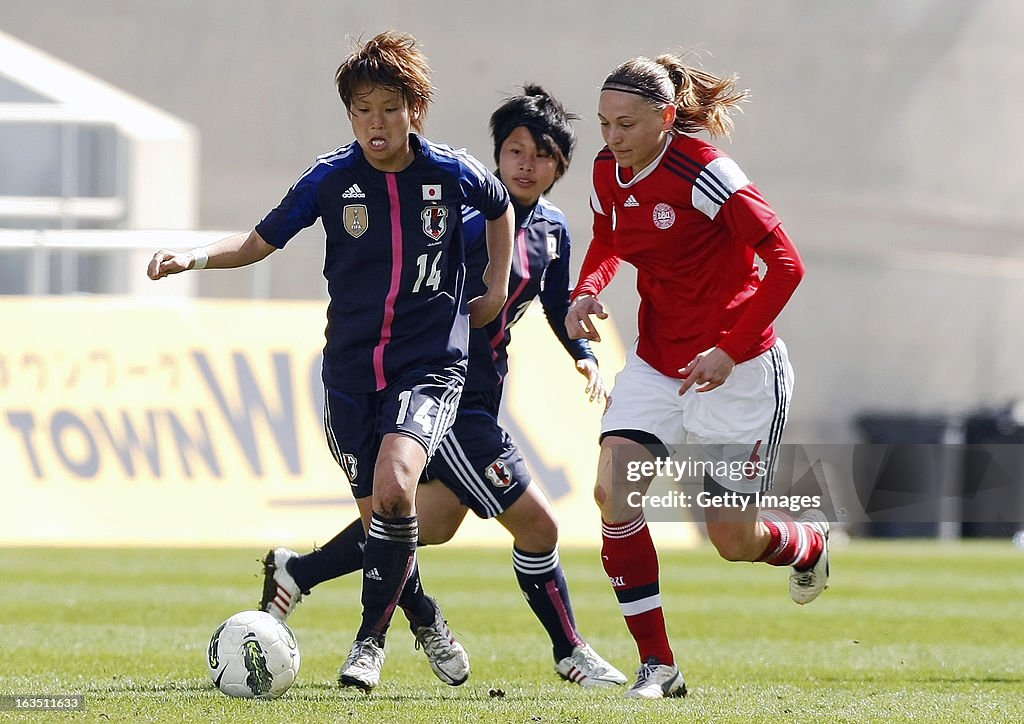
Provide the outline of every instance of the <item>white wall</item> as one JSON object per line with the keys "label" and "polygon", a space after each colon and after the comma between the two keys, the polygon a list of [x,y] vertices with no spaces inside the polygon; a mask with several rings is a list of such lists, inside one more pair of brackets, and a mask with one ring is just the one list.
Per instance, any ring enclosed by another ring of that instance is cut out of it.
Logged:
{"label": "white wall", "polygon": [[[794,0],[765,3],[737,0],[709,3],[522,0],[516,3],[306,0],[285,4],[263,0],[156,0],[143,4],[122,0],[0,0],[0,27],[196,125],[202,137],[200,222],[206,228],[248,228],[271,207],[314,156],[351,139],[332,81],[334,69],[349,47],[346,34],[368,36],[393,25],[418,36],[434,66],[437,101],[428,119],[428,135],[492,159],[485,119],[496,103],[525,80],[541,82],[583,117],[576,165],[552,195],[570,216],[581,249],[588,238],[589,161],[601,144],[594,113],[599,84],[610,69],[629,56],[682,48],[701,48],[710,71],[736,71],[754,95],[727,148],[777,208],[808,262],[808,278],[779,323],[799,374],[789,437],[794,441],[849,440],[851,416],[867,408],[962,411],[1024,391],[1020,364],[1024,349],[1015,319],[1023,301],[1021,276],[999,274],[999,257],[1021,258],[1024,149],[1015,128],[1024,100],[1023,6],[1010,1],[906,0],[897,3]],[[282,296],[322,293],[320,233],[313,232],[274,262],[270,292]],[[609,292],[625,337],[632,333],[634,294],[628,275]],[[245,292],[251,279],[242,272],[219,278],[218,287]],[[995,261],[936,260],[935,251],[997,257]],[[894,262],[886,255],[916,250],[926,256]]]}

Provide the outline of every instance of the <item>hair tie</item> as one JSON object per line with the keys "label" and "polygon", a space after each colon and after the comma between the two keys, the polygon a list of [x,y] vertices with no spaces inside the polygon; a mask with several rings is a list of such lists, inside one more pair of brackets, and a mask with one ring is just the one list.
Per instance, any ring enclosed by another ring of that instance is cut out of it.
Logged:
{"label": "hair tie", "polygon": [[669,104],[673,104],[673,99],[669,98],[664,94],[659,91],[654,91],[631,84],[618,81],[607,81],[601,88],[602,91],[609,90],[629,93],[662,103]]}

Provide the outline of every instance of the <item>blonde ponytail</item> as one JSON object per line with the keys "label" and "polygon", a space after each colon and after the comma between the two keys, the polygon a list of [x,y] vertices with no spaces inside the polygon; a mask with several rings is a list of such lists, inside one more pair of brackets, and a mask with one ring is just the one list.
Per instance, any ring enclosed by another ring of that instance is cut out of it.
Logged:
{"label": "blonde ponytail", "polygon": [[749,90],[736,88],[738,77],[734,74],[720,77],[686,63],[683,55],[663,54],[652,60],[645,57],[635,57],[618,66],[606,79],[602,89],[630,92],[642,97],[654,107],[663,108],[667,105],[674,105],[677,111],[673,131],[690,134],[706,130],[713,136],[729,136],[733,128],[731,113],[749,98]]}

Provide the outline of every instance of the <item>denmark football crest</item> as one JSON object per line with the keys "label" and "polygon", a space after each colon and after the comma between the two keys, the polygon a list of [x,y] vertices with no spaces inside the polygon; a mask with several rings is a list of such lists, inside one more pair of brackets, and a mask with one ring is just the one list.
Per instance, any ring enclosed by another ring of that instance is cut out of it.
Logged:
{"label": "denmark football crest", "polygon": [[659,203],[654,207],[653,214],[653,221],[656,227],[663,230],[671,227],[674,223],[676,219],[675,211],[670,205],[663,203]]}
{"label": "denmark football crest", "polygon": [[421,214],[423,232],[429,237],[436,241],[442,237],[447,229],[448,208],[445,206],[429,206],[424,208]]}
{"label": "denmark football crest", "polygon": [[367,207],[362,204],[344,205],[343,212],[343,224],[347,232],[355,238],[360,237],[368,229],[368,220]]}

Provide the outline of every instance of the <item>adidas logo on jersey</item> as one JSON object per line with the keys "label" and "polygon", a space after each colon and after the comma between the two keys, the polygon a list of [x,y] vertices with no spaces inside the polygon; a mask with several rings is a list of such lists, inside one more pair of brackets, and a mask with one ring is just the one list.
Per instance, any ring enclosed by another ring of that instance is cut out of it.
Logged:
{"label": "adidas logo on jersey", "polygon": [[378,568],[373,568],[365,573],[365,578],[378,581],[382,581],[382,578],[377,569]]}
{"label": "adidas logo on jersey", "polygon": [[358,184],[353,184],[342,194],[342,198],[348,199],[355,198],[364,198],[366,197],[360,188]]}
{"label": "adidas logo on jersey", "polygon": [[623,204],[624,207],[631,208],[640,206],[638,202],[632,194],[630,194]]}

